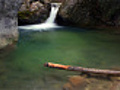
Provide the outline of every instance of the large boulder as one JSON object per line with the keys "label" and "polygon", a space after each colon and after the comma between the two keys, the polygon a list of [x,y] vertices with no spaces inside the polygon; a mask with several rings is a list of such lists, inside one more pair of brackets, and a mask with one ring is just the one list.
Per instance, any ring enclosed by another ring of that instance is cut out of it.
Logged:
{"label": "large boulder", "polygon": [[[63,3],[62,7],[61,8],[59,13],[59,17],[62,18],[63,21],[60,23],[66,22],[64,23],[69,22],[73,25],[80,26],[97,26],[102,25],[119,26],[120,24],[120,1],[118,0],[64,0]],[[60,22],[61,18],[60,21],[58,17],[58,22]]]}
{"label": "large boulder", "polygon": [[17,22],[18,24],[17,17],[18,9],[22,2],[22,0],[0,0],[0,48],[5,47],[7,45],[11,44],[12,42],[17,40],[18,38],[18,29],[17,25],[18,27]]}
{"label": "large boulder", "polygon": [[23,25],[30,24],[40,23],[44,22],[47,18],[49,14],[50,8],[50,3],[49,5],[50,1],[48,4],[48,1],[41,2],[37,0],[36,1],[32,1],[24,2],[19,10],[18,15],[18,19],[19,25]]}

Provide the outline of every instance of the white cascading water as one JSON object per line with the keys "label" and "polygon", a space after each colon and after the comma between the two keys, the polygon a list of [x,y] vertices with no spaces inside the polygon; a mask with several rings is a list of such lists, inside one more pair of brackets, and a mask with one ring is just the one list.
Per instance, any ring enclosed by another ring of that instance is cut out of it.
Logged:
{"label": "white cascading water", "polygon": [[51,10],[49,18],[47,19],[45,23],[55,23],[55,19],[57,15],[57,13],[59,9],[60,5],[59,5],[56,3],[52,3],[51,6]]}
{"label": "white cascading water", "polygon": [[47,31],[49,29],[54,28],[58,28],[61,26],[57,26],[55,22],[56,17],[61,4],[62,3],[51,3],[51,10],[50,15],[46,21],[44,23],[40,24],[29,25],[23,26],[19,26],[19,29],[30,30],[31,30],[44,31],[42,30]]}

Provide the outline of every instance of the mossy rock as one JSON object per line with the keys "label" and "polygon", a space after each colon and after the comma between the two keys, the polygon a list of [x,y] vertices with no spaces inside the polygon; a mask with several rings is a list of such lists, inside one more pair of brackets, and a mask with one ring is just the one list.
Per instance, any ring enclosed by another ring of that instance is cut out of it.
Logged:
{"label": "mossy rock", "polygon": [[27,11],[18,12],[18,25],[22,25],[33,24],[42,23],[47,19],[48,15],[48,11],[43,11],[41,12],[37,11],[33,11],[25,10]]}
{"label": "mossy rock", "polygon": [[31,17],[36,13],[34,12],[30,12],[29,10],[25,10],[27,11],[18,12],[18,15],[19,19],[29,19]]}

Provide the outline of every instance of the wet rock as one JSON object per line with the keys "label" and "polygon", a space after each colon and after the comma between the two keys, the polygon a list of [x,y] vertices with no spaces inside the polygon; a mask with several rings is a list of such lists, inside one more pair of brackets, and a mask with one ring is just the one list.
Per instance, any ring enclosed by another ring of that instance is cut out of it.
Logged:
{"label": "wet rock", "polygon": [[89,77],[77,76],[72,76],[74,77],[70,77],[67,83],[65,85],[64,83],[63,90],[120,90],[120,82],[115,80],[112,81],[107,79],[106,77],[106,79],[104,78],[98,77],[100,78],[92,77],[87,78]]}
{"label": "wet rock", "polygon": [[63,86],[63,90],[84,90],[86,85],[87,85],[87,83],[84,77],[76,76],[72,76],[74,77],[70,77],[68,81],[70,81]]}
{"label": "wet rock", "polygon": [[75,87],[76,86],[80,85],[85,82],[85,78],[83,77],[78,76],[74,76],[70,78],[69,79],[69,83],[70,81],[71,85]]}

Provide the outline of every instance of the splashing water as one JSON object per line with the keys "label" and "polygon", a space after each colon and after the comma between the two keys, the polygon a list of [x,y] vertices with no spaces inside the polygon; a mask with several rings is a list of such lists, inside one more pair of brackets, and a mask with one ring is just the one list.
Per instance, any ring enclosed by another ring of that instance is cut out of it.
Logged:
{"label": "splashing water", "polygon": [[40,24],[29,25],[23,26],[19,26],[19,29],[29,30],[42,31],[47,31],[51,29],[52,28],[60,28],[60,26],[58,26],[55,22],[56,17],[61,4],[59,3],[51,3],[51,10],[50,15],[46,21],[44,23]]}

